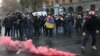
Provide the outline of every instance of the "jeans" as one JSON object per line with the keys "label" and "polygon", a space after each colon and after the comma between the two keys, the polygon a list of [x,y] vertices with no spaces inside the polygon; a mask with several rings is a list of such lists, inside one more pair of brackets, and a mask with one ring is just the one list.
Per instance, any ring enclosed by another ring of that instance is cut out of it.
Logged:
{"label": "jeans", "polygon": [[47,28],[45,29],[46,33],[46,37],[52,37],[53,35],[53,29]]}
{"label": "jeans", "polygon": [[63,27],[63,32],[65,35],[67,30],[66,29],[66,24],[64,24]]}
{"label": "jeans", "polygon": [[66,29],[67,33],[71,34],[72,30],[72,23],[66,23]]}
{"label": "jeans", "polygon": [[29,38],[27,39],[32,39],[34,33],[33,28],[34,27],[28,27],[27,29],[26,27],[25,33],[25,37]]}
{"label": "jeans", "polygon": [[59,33],[63,33],[63,26],[59,26],[56,28],[56,32]]}
{"label": "jeans", "polygon": [[10,36],[10,32],[11,28],[5,28],[5,36]]}
{"label": "jeans", "polygon": [[27,35],[28,28],[24,27],[23,28],[23,36],[26,37]]}
{"label": "jeans", "polygon": [[[18,36],[19,31],[17,27],[13,27],[11,30],[11,36],[13,37],[18,37]],[[17,35],[17,36],[16,36],[16,35]]]}
{"label": "jeans", "polygon": [[92,37],[92,41],[91,45],[94,46],[96,42],[96,31],[94,30],[86,30],[85,34],[86,32],[86,35],[83,41],[82,45],[85,46],[86,46],[87,43],[89,39],[89,35],[93,36]]}
{"label": "jeans", "polygon": [[19,27],[19,33],[20,35],[19,40],[24,40],[23,29],[23,27]]}
{"label": "jeans", "polygon": [[81,23],[76,23],[75,29],[77,33],[78,33],[82,31],[82,29],[81,31],[82,27]]}
{"label": "jeans", "polygon": [[40,28],[38,27],[34,27],[34,35],[38,37],[40,36]]}

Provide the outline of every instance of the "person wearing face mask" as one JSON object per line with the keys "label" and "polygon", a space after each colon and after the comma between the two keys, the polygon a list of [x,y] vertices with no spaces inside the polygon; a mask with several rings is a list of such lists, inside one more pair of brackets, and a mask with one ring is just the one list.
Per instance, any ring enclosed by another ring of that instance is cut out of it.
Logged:
{"label": "person wearing face mask", "polygon": [[91,34],[92,40],[92,44],[91,42],[92,48],[93,49],[97,50],[95,49],[97,49],[95,45],[97,41],[96,36],[97,24],[96,19],[96,15],[94,11],[91,11],[89,12],[87,17],[85,17],[85,21],[86,20],[84,24],[83,29],[85,37],[83,41],[82,46],[81,48],[83,49],[81,50],[85,50],[85,47],[89,39],[89,38]]}
{"label": "person wearing face mask", "polygon": [[55,20],[53,16],[52,15],[48,15],[46,19],[46,21],[44,25],[45,27],[46,35],[47,39],[48,37],[52,37],[53,35],[53,30],[55,27]]}
{"label": "person wearing face mask", "polygon": [[81,15],[78,15],[76,19],[75,28],[76,32],[79,33],[82,31],[82,27],[83,19]]}
{"label": "person wearing face mask", "polygon": [[34,15],[34,24],[33,22],[34,26],[34,33],[35,37],[39,37],[40,35],[40,26],[41,20],[40,22],[40,17],[37,13],[35,17]]}
{"label": "person wearing face mask", "polygon": [[26,30],[26,36],[24,36],[28,38],[26,39],[32,39],[33,31],[33,25],[32,18],[30,14],[28,14],[26,20],[27,25]]}
{"label": "person wearing face mask", "polygon": [[72,31],[72,28],[74,24],[74,18],[72,14],[68,14],[68,15],[65,20],[65,24],[66,32],[68,35],[71,35]]}
{"label": "person wearing face mask", "polygon": [[10,16],[11,15],[7,15],[4,19],[3,21],[3,25],[5,28],[5,36],[10,36],[10,32],[12,27],[12,22]]}
{"label": "person wearing face mask", "polygon": [[56,33],[61,33],[63,29],[62,29],[64,21],[63,17],[60,15],[56,18]]}
{"label": "person wearing face mask", "polygon": [[[17,18],[15,13],[13,13],[11,17],[11,18],[13,25],[12,29],[11,30],[11,35],[14,39],[18,37],[18,27]],[[17,36],[16,37],[16,35],[17,35]]]}

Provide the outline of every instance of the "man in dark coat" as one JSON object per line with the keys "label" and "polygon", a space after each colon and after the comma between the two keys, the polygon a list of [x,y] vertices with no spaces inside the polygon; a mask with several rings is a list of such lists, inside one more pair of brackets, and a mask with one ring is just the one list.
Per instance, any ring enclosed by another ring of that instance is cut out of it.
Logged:
{"label": "man in dark coat", "polygon": [[89,38],[89,35],[93,36],[92,37],[92,43],[91,44],[93,49],[97,49],[95,45],[96,43],[96,35],[97,25],[96,20],[96,16],[93,12],[93,14],[90,13],[88,17],[87,19],[86,17],[86,22],[84,24],[83,29],[85,33],[85,37],[82,44],[82,49],[84,50],[86,45]]}
{"label": "man in dark coat", "polygon": [[35,16],[34,19],[34,30],[35,36],[40,36],[40,30],[39,32],[40,28],[40,22],[41,24],[40,17],[39,16]]}
{"label": "man in dark coat", "polygon": [[61,32],[64,22],[64,20],[62,16],[61,15],[57,17],[59,18],[56,19],[56,33],[58,33],[60,31]]}
{"label": "man in dark coat", "polygon": [[7,18],[6,16],[3,22],[3,26],[5,27],[5,36],[7,36],[7,33],[9,37],[10,35],[10,31],[12,27],[12,21],[10,17],[11,16],[7,16]]}
{"label": "man in dark coat", "polygon": [[81,31],[82,27],[83,20],[81,15],[78,15],[76,19],[75,29],[77,33],[80,33],[82,30]]}
{"label": "man in dark coat", "polygon": [[22,16],[22,13],[17,12],[16,14],[18,27],[19,33],[20,37],[19,35],[19,40],[24,40],[23,35],[23,20],[24,20]]}
{"label": "man in dark coat", "polygon": [[65,23],[67,35],[68,33],[70,35],[72,32],[72,27],[74,24],[74,19],[72,15],[70,14],[69,13],[67,18],[66,16]]}
{"label": "man in dark coat", "polygon": [[11,17],[11,18],[13,25],[11,32],[11,36],[14,37],[15,37],[16,33],[18,38],[18,26],[17,17],[15,13],[13,13]]}

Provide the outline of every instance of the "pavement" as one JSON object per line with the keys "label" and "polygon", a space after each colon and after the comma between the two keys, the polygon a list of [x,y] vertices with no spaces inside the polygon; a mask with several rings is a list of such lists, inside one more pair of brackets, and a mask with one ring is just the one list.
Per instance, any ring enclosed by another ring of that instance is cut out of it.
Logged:
{"label": "pavement", "polygon": [[[73,31],[71,35],[65,35],[61,33],[57,34],[54,34],[53,38],[48,39],[51,41],[47,41],[46,42],[47,38],[41,35],[40,38],[33,38],[33,43],[38,46],[50,46],[51,48],[55,48],[62,51],[74,53],[79,55],[80,56],[100,56],[100,47],[99,49],[100,45],[100,40],[99,42],[100,38],[99,39],[100,35],[100,32],[97,36],[97,40],[98,40],[96,44],[97,48],[97,50],[95,50],[91,49],[91,44],[90,44],[92,39],[91,38],[90,36],[90,40],[89,40],[85,50],[86,51],[82,52],[81,47],[81,43],[84,37],[80,32],[79,34],[74,31],[74,33]],[[30,54],[26,53],[21,53],[18,55],[17,55],[13,52],[7,51],[3,46],[1,47],[0,45],[0,56],[39,56],[37,55]],[[4,28],[3,27],[2,32],[3,30],[2,35],[4,35]]]}

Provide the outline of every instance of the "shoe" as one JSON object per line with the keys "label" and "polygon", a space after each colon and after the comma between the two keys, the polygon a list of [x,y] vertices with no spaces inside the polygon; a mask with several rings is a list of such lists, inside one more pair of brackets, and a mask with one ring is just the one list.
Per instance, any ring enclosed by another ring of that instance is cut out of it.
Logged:
{"label": "shoe", "polygon": [[97,49],[96,46],[92,46],[92,49],[96,50]]}
{"label": "shoe", "polygon": [[80,48],[83,50],[85,50],[85,47],[83,46]]}

